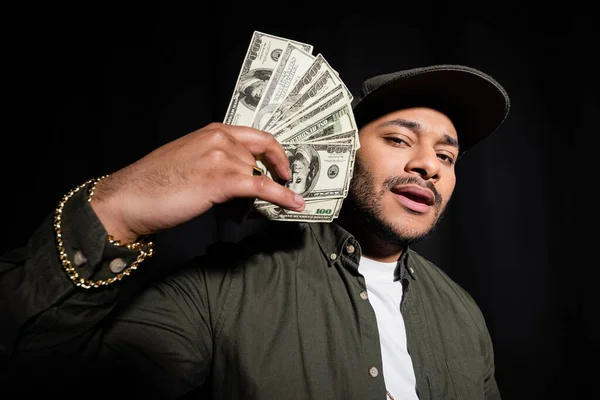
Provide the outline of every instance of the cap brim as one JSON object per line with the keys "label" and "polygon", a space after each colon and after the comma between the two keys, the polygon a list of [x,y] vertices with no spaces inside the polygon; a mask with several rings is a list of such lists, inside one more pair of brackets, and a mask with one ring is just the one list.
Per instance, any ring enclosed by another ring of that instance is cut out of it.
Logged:
{"label": "cap brim", "polygon": [[462,150],[466,150],[491,134],[501,125],[508,115],[510,104],[509,97],[501,85],[489,76],[477,70],[463,66],[441,65],[415,69],[391,77],[389,81],[353,104],[355,118],[359,127],[386,114],[401,109],[416,107],[428,107],[441,111],[451,119],[457,131],[459,143]]}

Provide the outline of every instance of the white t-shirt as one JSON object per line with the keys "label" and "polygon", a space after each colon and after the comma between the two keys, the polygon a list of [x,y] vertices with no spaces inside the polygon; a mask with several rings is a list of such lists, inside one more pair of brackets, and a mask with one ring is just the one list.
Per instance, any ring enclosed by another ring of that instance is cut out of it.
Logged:
{"label": "white t-shirt", "polygon": [[398,262],[384,263],[361,257],[359,271],[365,278],[369,300],[376,314],[382,354],[384,380],[388,392],[397,400],[417,400],[416,387],[416,380],[411,358],[407,350],[407,342],[404,322],[400,309],[403,288],[400,281],[394,281],[394,274]]}

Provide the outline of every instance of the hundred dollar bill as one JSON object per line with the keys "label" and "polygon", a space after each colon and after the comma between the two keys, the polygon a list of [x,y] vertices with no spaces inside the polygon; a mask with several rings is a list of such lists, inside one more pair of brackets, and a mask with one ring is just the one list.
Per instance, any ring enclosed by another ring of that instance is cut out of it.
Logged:
{"label": "hundred dollar bill", "polygon": [[327,78],[332,74],[328,71],[327,71],[301,96],[284,112],[280,114],[277,120],[273,121],[269,129],[271,131],[276,131],[289,122],[308,110],[312,106],[320,102],[331,94],[340,90],[344,90],[347,96],[349,102],[351,102],[353,97],[342,83],[336,86],[333,86],[333,82]]}
{"label": "hundred dollar bill", "polygon": [[338,216],[343,203],[343,198],[330,198],[332,199],[327,199],[312,201],[307,201],[304,210],[300,212],[297,212],[285,209],[278,206],[271,205],[254,210],[271,220],[284,221],[307,222],[331,222]]}
{"label": "hundred dollar bill", "polygon": [[[330,144],[322,143],[307,144],[301,143],[297,144],[281,143],[289,158],[292,178],[284,185],[307,200],[311,199],[341,197],[345,195],[350,182],[350,167],[353,163],[355,151],[353,144],[335,143]],[[255,205],[259,206],[264,200],[256,200]]]}
{"label": "hundred dollar bill", "polygon": [[247,51],[223,122],[226,124],[251,126],[258,103],[285,46],[290,42],[298,46],[308,53],[312,53],[313,46],[308,44],[291,40],[284,38],[255,31]]}
{"label": "hundred dollar bill", "polygon": [[[302,107],[306,107],[311,104],[311,100],[339,84],[343,84],[339,77],[327,62],[322,54],[318,54],[311,65],[282,102],[271,115],[264,127],[265,131],[273,128],[284,115],[289,115],[288,110],[291,112],[299,111]],[[352,96],[349,90],[346,90],[351,102]],[[308,92],[308,97],[304,95]],[[290,110],[293,106],[294,110]],[[304,99],[300,100],[301,96]]]}
{"label": "hundred dollar bill", "polygon": [[[279,126],[271,132],[278,141],[283,142],[296,133],[311,125],[322,117],[343,106],[349,104],[348,99],[341,88],[339,89],[341,90],[333,91],[326,97],[324,99],[305,110],[297,114],[295,118],[289,120],[283,125]],[[300,142],[304,140],[296,140]]]}
{"label": "hundred dollar bill", "polygon": [[[350,156],[350,163],[349,168],[352,172],[354,165],[357,147],[355,141],[356,136],[354,131],[349,131],[339,134],[333,135],[331,140],[326,140],[320,139],[313,142],[302,142],[303,145],[317,144],[324,145],[337,145],[341,144],[350,146],[352,148],[352,152]],[[283,179],[278,176],[272,165],[261,156],[256,157],[256,165],[262,172],[266,176],[282,184],[286,183]],[[257,207],[262,207],[269,204],[264,201],[256,200],[254,205]],[[282,143],[282,147],[287,148],[293,146],[298,146],[298,144]],[[353,175],[349,172],[349,180]],[[288,150],[287,155],[291,154]]]}
{"label": "hundred dollar bill", "polygon": [[[326,140],[327,136],[350,131],[357,131],[356,123],[354,119],[354,115],[350,104],[346,103],[334,109],[328,109],[315,115],[311,120],[301,125],[300,129],[296,129],[285,131],[280,135],[274,134],[279,142],[295,143],[309,141],[314,141],[318,139]],[[358,142],[358,135],[356,134],[356,142]]]}
{"label": "hundred dollar bill", "polygon": [[321,137],[317,137],[316,139],[308,140],[303,143],[317,143],[325,141],[328,143],[354,143],[356,138],[357,134],[356,130],[350,130],[350,131],[334,134],[327,134]]}
{"label": "hundred dollar bill", "polygon": [[300,47],[290,42],[288,42],[276,65],[274,70],[258,104],[253,119],[253,128],[262,129],[272,113],[277,107],[286,97],[290,91],[302,76],[316,57],[305,51]]}
{"label": "hundred dollar bill", "polygon": [[[280,135],[282,130],[292,128],[303,121],[305,121],[309,114],[314,115],[315,110],[316,108],[323,109],[323,104],[328,104],[331,106],[335,106],[331,102],[332,99],[336,99],[341,100],[340,93],[343,89],[341,84],[334,87],[330,90],[321,94],[321,96],[315,99],[311,97],[311,92],[306,92],[302,97],[297,100],[295,104],[290,107],[286,113],[282,114],[280,118],[271,129],[271,132],[278,132]],[[307,102],[303,104],[304,100]]]}

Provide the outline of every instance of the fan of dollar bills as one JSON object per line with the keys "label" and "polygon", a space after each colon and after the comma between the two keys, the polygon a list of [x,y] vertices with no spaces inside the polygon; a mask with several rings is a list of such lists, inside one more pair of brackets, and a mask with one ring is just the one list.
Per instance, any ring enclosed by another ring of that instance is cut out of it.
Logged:
{"label": "fan of dollar bills", "polygon": [[[307,207],[301,212],[290,211],[259,199],[254,202],[254,210],[273,220],[284,221],[330,222],[338,216],[350,183],[356,151],[359,147],[358,133],[351,105],[352,95],[338,75],[321,54],[313,55],[313,45],[255,31],[248,49],[224,120],[225,124],[249,126],[269,132],[280,142],[288,155],[293,178],[282,183],[305,198]],[[264,160],[258,159],[257,164],[268,177],[280,181]]]}

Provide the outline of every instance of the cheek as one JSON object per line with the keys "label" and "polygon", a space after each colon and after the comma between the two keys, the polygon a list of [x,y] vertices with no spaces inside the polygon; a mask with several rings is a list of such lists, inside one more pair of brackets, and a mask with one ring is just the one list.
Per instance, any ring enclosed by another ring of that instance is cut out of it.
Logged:
{"label": "cheek", "polygon": [[367,189],[371,195],[378,195],[381,193],[384,180],[385,180],[385,176],[382,176],[378,170],[370,165],[366,165],[361,163],[357,170],[358,175],[354,175],[356,176],[352,179],[356,179],[357,183],[363,188],[361,189]]}
{"label": "cheek", "polygon": [[361,170],[367,171],[371,179],[373,179],[373,183],[377,183],[379,187],[381,187],[381,183],[391,177],[402,175],[404,170],[404,165],[397,160],[381,151],[376,152],[366,152],[361,154],[357,154],[356,159],[356,163],[360,165]]}
{"label": "cheek", "polygon": [[447,175],[440,183],[440,185],[436,188],[439,192],[442,197],[442,201],[445,206],[450,199],[453,193],[456,183],[456,179],[454,175],[451,176]]}

